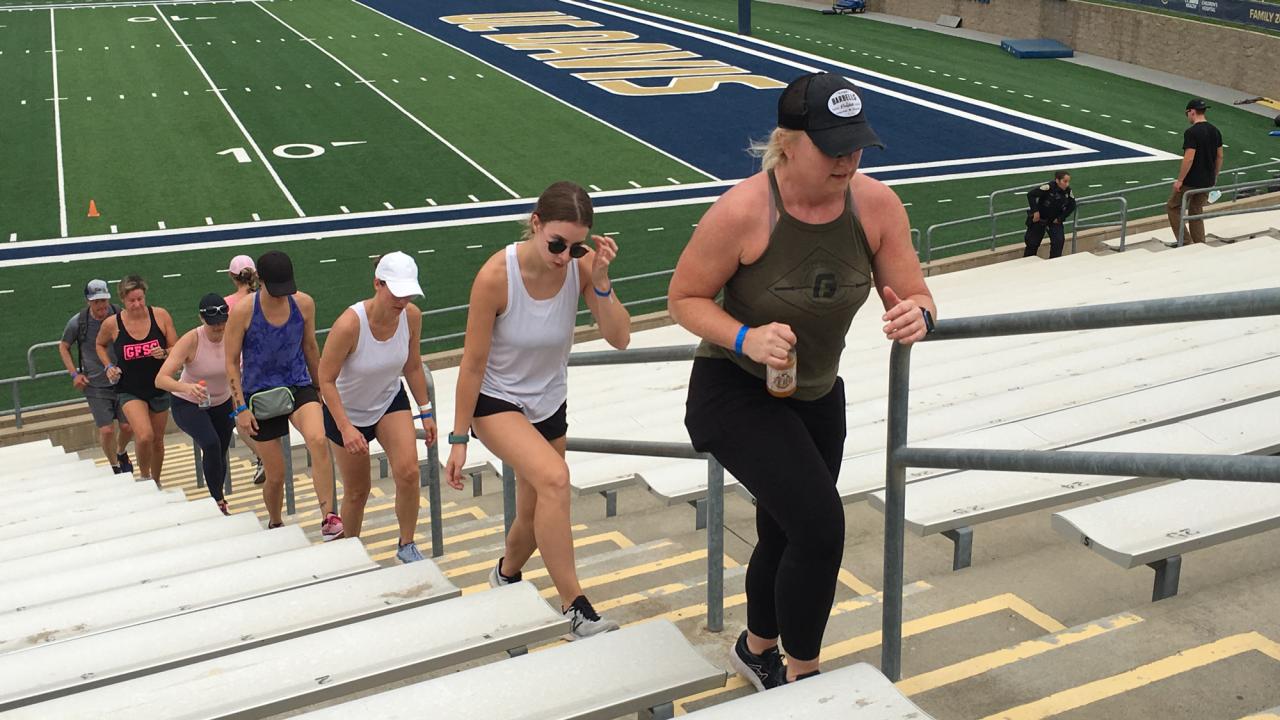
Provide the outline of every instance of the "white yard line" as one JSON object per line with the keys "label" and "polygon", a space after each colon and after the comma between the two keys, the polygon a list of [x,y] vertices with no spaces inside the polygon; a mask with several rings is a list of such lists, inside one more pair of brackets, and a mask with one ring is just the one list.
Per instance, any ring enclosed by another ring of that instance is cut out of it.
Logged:
{"label": "white yard line", "polygon": [[291,206],[299,217],[305,217],[306,213],[301,208],[255,140],[248,131],[202,65],[191,50],[189,46],[178,33],[158,4],[153,3],[153,7],[161,19],[169,29],[178,43],[186,52],[208,84],[211,91],[216,96],[266,169]]}
{"label": "white yard line", "polygon": [[411,121],[430,134],[465,161],[514,198],[520,198],[519,194],[425,123],[368,81],[355,70],[314,41],[310,39],[259,3],[255,1],[256,6],[281,24],[330,58],[363,84],[386,101]]}
{"label": "white yard line", "polygon": [[59,212],[60,234],[64,238],[68,236],[68,229],[66,205],[65,173],[64,168],[61,131],[59,82],[58,77],[55,15],[54,10],[50,8],[50,27],[53,87],[53,94],[55,129],[55,138],[59,201]]}

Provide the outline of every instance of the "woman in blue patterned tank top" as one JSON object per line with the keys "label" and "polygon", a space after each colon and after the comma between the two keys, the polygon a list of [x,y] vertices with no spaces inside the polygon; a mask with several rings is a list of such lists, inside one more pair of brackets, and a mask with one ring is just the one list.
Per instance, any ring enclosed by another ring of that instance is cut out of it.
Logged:
{"label": "woman in blue patterned tank top", "polygon": [[[290,422],[299,430],[311,455],[313,484],[322,514],[321,536],[326,542],[343,536],[343,527],[333,503],[333,473],[318,392],[313,379],[318,377],[319,350],[315,332],[315,302],[309,295],[297,291],[290,258],[281,251],[268,251],[256,263],[262,288],[231,311],[224,341],[228,377],[239,433],[248,434],[258,443],[258,453],[267,474],[262,493],[269,515],[269,528],[283,526],[282,509],[285,474],[283,450],[278,440],[288,435]],[[293,395],[293,409],[290,413],[266,419],[257,419],[249,409],[254,395],[286,387]]]}

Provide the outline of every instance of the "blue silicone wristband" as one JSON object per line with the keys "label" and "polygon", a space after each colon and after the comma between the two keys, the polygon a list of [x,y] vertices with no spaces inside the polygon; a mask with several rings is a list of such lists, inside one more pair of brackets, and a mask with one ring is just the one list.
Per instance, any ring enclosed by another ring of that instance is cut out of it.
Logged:
{"label": "blue silicone wristband", "polygon": [[738,332],[734,346],[734,352],[740,356],[743,354],[743,344],[749,329],[747,325],[743,325]]}
{"label": "blue silicone wristband", "polygon": [[232,411],[229,416],[233,419],[239,414],[248,410],[248,405],[241,405]]}
{"label": "blue silicone wristband", "polygon": [[433,412],[426,412],[421,414],[414,416],[414,419],[433,419]]}
{"label": "blue silicone wristband", "polygon": [[612,291],[612,287],[611,282],[607,290],[603,292],[593,286],[593,290],[597,296],[602,298],[606,298],[610,296]]}

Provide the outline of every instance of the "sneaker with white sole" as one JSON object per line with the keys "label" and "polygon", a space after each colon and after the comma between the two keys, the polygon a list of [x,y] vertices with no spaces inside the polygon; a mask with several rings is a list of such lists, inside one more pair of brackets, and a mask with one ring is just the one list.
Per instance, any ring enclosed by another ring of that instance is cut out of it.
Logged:
{"label": "sneaker with white sole", "polygon": [[619,629],[618,623],[601,617],[595,610],[585,596],[578,596],[563,614],[570,622],[570,633],[566,634],[565,638],[571,641],[590,637]]}
{"label": "sneaker with white sole", "polygon": [[747,631],[743,630],[730,653],[730,662],[733,669],[751,683],[759,692],[786,684],[786,673],[782,655],[776,646],[758,654],[751,653],[747,646]]}
{"label": "sneaker with white sole", "polygon": [[259,457],[256,461],[254,477],[252,481],[254,485],[261,485],[265,483],[265,469],[260,458]]}
{"label": "sneaker with white sole", "polygon": [[341,538],[344,532],[343,524],[339,516],[334,513],[330,513],[325,517],[321,527],[322,541],[327,542]]}
{"label": "sneaker with white sole", "polygon": [[132,474],[134,469],[127,452],[117,454],[117,462],[116,466],[120,469],[118,474]]}
{"label": "sneaker with white sole", "polygon": [[397,559],[402,563],[406,564],[423,560],[425,559],[417,547],[415,541],[399,546],[396,555]]}
{"label": "sneaker with white sole", "polygon": [[513,576],[506,576],[501,573],[501,567],[504,558],[500,558],[489,575],[488,582],[491,589],[516,583],[522,581],[522,573],[517,573]]}

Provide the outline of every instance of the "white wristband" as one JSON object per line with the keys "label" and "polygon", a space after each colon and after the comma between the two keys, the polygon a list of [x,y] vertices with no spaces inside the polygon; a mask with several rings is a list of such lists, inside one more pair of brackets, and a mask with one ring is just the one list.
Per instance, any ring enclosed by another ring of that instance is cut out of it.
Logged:
{"label": "white wristband", "polygon": [[433,406],[431,402],[422,405],[418,405],[419,412],[429,412],[433,410]]}

